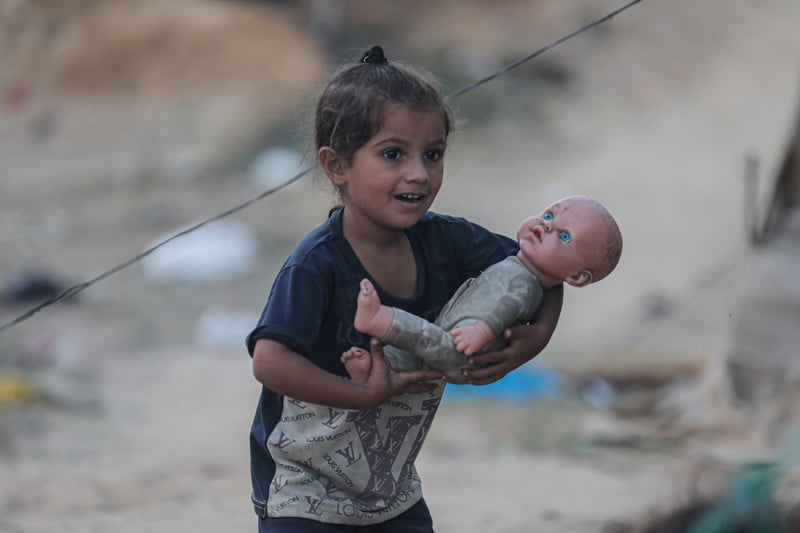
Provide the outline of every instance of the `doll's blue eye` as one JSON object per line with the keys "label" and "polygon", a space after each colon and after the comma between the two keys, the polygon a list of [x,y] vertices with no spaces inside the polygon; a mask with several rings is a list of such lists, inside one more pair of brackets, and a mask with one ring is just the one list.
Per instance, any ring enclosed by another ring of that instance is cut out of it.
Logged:
{"label": "doll's blue eye", "polygon": [[565,231],[561,231],[559,237],[560,235],[560,240],[565,243],[570,241],[571,239],[571,237],[569,233]]}
{"label": "doll's blue eye", "polygon": [[547,212],[542,216],[543,220],[548,221],[554,220],[553,219],[553,215],[551,212]]}

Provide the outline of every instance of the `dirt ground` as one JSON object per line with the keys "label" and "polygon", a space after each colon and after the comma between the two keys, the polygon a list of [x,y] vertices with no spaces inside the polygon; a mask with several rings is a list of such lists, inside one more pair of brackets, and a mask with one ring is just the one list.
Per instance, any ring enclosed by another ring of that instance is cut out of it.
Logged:
{"label": "dirt ground", "polygon": [[[555,371],[571,384],[544,398],[507,398],[495,387],[471,400],[448,396],[418,463],[438,532],[617,531],[684,500],[690,492],[739,461],[765,457],[780,440],[745,407],[732,405],[721,371],[757,261],[746,241],[743,174],[745,154],[758,155],[763,196],[794,124],[800,77],[800,4],[792,0],[645,1],[605,25],[563,45],[531,64],[455,102],[461,120],[448,152],[446,181],[433,209],[464,216],[500,232],[512,233],[523,214],[569,192],[596,196],[616,214],[626,240],[620,268],[599,286],[567,291],[561,323],[548,349],[526,371]],[[158,238],[245,201],[268,188],[253,177],[250,164],[261,147],[284,145],[303,151],[308,103],[335,60],[381,39],[389,53],[430,69],[451,91],[623,4],[616,1],[483,2],[395,3],[349,1],[330,13],[256,2],[91,2],[66,4],[0,0],[0,245],[0,281],[7,290],[20,273],[41,272],[64,284],[87,280],[141,252]],[[332,196],[309,177],[231,217],[256,233],[260,251],[246,270],[230,280],[200,283],[154,283],[139,262],[96,284],[72,302],[53,306],[0,334],[0,532],[72,532],[253,531],[256,523],[249,502],[248,429],[259,391],[239,334],[256,321],[275,271],[296,241],[323,219]],[[36,302],[9,302],[6,294],[0,322],[11,320]],[[209,340],[208,317],[226,326]]]}

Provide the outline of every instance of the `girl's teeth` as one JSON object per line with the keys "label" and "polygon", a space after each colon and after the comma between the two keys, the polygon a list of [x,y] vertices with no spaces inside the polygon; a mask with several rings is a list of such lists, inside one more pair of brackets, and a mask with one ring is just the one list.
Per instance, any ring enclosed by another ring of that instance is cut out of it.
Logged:
{"label": "girl's teeth", "polygon": [[397,196],[399,197],[397,198],[408,201],[418,201],[421,197],[422,196],[414,195],[402,194]]}

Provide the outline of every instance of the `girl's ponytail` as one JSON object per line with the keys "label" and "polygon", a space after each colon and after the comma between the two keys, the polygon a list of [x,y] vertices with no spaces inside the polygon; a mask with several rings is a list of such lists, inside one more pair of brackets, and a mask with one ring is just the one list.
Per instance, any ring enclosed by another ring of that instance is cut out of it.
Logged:
{"label": "girl's ponytail", "polygon": [[362,55],[360,62],[363,63],[379,64],[383,64],[388,63],[388,59],[385,57],[384,52],[382,47],[378,45],[372,47]]}

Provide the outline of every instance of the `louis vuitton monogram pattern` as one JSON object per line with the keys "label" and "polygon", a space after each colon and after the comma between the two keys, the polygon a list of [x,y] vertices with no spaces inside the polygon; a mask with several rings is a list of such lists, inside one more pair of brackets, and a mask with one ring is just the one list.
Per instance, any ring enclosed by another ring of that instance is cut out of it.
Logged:
{"label": "louis vuitton monogram pattern", "polygon": [[267,446],[276,464],[276,472],[270,486],[267,510],[270,517],[301,517],[329,523],[362,524],[382,522],[400,514],[416,503],[422,496],[420,481],[414,463],[432,423],[444,390],[444,385],[427,394],[408,394],[393,398],[377,409],[366,411],[351,411],[321,406],[284,398],[283,416],[267,440]]}

